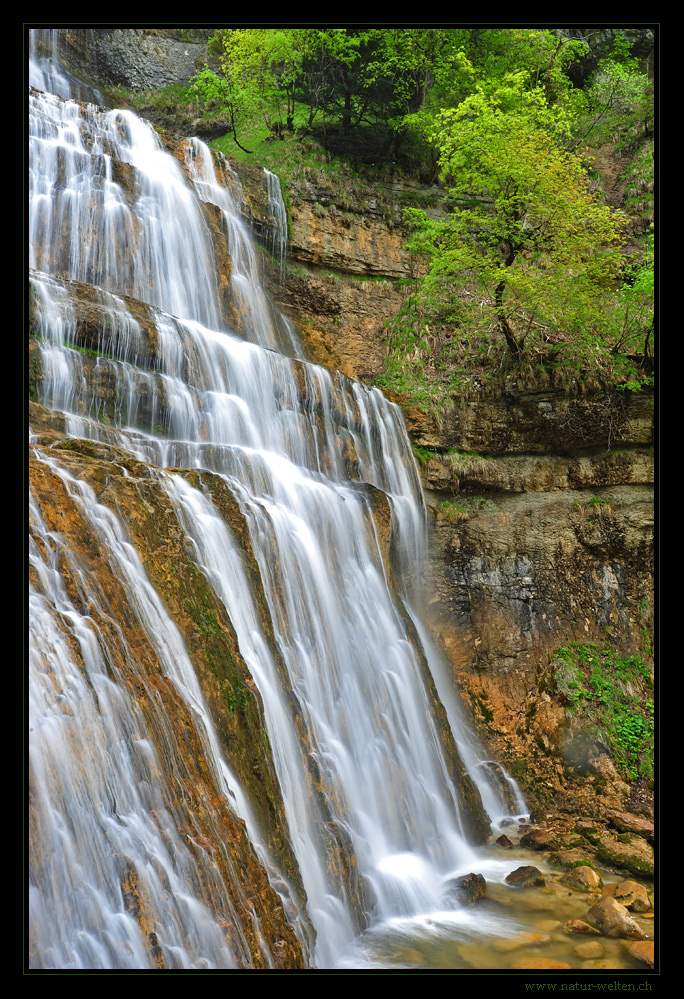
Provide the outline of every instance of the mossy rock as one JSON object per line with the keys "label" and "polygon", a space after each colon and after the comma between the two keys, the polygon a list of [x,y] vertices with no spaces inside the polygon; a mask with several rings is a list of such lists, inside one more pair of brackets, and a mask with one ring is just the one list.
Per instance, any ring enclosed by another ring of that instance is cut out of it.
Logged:
{"label": "mossy rock", "polygon": [[574,890],[582,892],[592,892],[602,887],[603,883],[598,874],[594,871],[593,867],[587,864],[574,867],[561,878],[561,883],[570,887]]}
{"label": "mossy rock", "polygon": [[654,877],[654,851],[650,844],[644,839],[634,834],[622,834],[618,837],[614,837],[607,833],[601,836],[596,845],[596,851],[598,858],[608,864],[621,870],[626,870],[639,875],[650,877]]}
{"label": "mossy rock", "polygon": [[562,870],[569,871],[582,866],[596,867],[596,860],[595,856],[580,848],[561,851],[551,854],[548,859],[551,865],[558,869]]}

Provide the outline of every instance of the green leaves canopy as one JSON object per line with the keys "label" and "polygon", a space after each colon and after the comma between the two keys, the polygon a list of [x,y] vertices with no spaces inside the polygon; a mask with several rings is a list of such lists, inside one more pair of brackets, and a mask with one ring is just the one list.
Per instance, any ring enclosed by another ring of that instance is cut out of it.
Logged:
{"label": "green leaves canopy", "polygon": [[[653,261],[634,270],[619,252],[626,217],[597,202],[589,181],[590,159],[577,148],[588,137],[636,144],[652,134],[652,96],[648,80],[629,57],[627,41],[599,65],[588,90],[575,89],[566,70],[585,49],[584,43],[545,28],[428,28],[301,28],[217,29],[212,43],[222,71],[205,70],[196,77],[195,90],[204,100],[224,107],[236,141],[243,122],[259,120],[282,137],[284,130],[317,129],[327,148],[359,151],[367,142],[370,160],[396,158],[428,180],[439,173],[449,192],[449,214],[439,219],[413,209],[405,214],[413,229],[409,247],[429,264],[416,298],[426,318],[439,320],[437,338],[450,357],[481,358],[545,364],[549,361],[595,370],[610,367],[616,355],[650,354],[653,323]],[[635,199],[649,200],[648,150],[633,182]]]}
{"label": "green leaves canopy", "polygon": [[488,97],[480,91],[468,97],[456,108],[443,111],[437,116],[429,138],[439,152],[442,179],[447,185],[453,209],[446,219],[435,222],[414,209],[406,214],[415,231],[409,247],[427,258],[430,266],[421,291],[425,305],[462,327],[464,337],[476,333],[501,335],[515,358],[530,350],[548,354],[548,344],[567,353],[597,354],[610,348],[605,302],[623,262],[618,249],[625,218],[598,203],[591,192],[582,159],[566,147],[572,123],[564,111],[548,107],[541,88],[528,92],[502,87],[496,96]]}

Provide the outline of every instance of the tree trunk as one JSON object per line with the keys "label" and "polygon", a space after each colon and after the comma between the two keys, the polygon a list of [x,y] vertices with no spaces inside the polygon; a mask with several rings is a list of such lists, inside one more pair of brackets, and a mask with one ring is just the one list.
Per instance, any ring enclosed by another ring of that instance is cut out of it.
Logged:
{"label": "tree trunk", "polygon": [[495,291],[495,302],[499,319],[499,324],[500,330],[504,337],[510,352],[514,359],[519,360],[522,356],[522,348],[514,336],[507,318],[503,302],[503,298],[506,282],[502,280],[498,285]]}
{"label": "tree trunk", "polygon": [[[503,302],[503,297],[507,282],[502,278],[495,290],[495,302],[498,315],[500,330],[504,337],[510,352],[514,359],[519,360],[522,356],[522,348],[520,343],[516,340],[509,323]],[[506,269],[513,264],[516,255],[515,248],[509,240],[499,247],[504,254],[504,262]]]}
{"label": "tree trunk", "polygon": [[346,90],[344,96],[344,110],[342,120],[343,135],[348,135],[351,128],[351,114],[352,108],[350,91]]}

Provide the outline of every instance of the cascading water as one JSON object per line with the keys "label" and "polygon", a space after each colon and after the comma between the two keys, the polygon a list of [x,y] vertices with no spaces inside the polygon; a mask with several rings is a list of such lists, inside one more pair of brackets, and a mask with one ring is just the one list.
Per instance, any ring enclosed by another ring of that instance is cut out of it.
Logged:
{"label": "cascading water", "polygon": [[272,251],[278,262],[281,278],[283,277],[287,254],[288,231],[287,214],[282,196],[279,179],[276,175],[265,169],[268,188],[268,204],[273,222],[271,242]]}
{"label": "cascading water", "polygon": [[[306,898],[306,918],[221,747],[190,657],[131,544],[121,515],[74,478],[58,449],[35,448],[37,464],[58,481],[127,597],[124,610],[191,723],[214,794],[244,822],[249,842],[274,885],[307,955],[310,920],[316,935],[310,963],[325,968],[349,962],[358,936],[394,919],[412,919],[444,909],[445,884],[477,862],[470,840],[486,823],[475,781],[493,818],[510,811],[495,793],[455,707],[446,710],[473,779],[463,770],[432,686],[436,660],[408,587],[394,596],[387,547],[377,531],[384,512],[392,525],[392,557],[401,580],[419,576],[426,528],[420,486],[399,412],[380,393],[303,361],[293,327],[273,309],[259,282],[256,254],[239,215],[239,186],[226,161],[216,161],[199,140],[187,140],[173,157],[149,126],[128,112],[107,110],[31,91],[31,255],[34,328],[40,347],[40,403],[61,417],[65,438],[90,440],[144,464],[169,501],[191,559],[227,614],[260,697],[293,852]],[[275,967],[279,959],[258,927],[248,941],[235,912],[251,905],[239,892],[222,904],[217,860],[177,836],[164,780],[183,782],[181,757],[174,754],[173,718],[160,711],[155,732],[147,730],[133,694],[149,681],[118,686],[111,641],[126,647],[125,633],[97,631],[93,615],[111,618],[88,567],[56,528],[48,529],[36,497],[33,510],[34,562],[31,762],[33,773],[32,959],[35,967]],[[192,485],[179,469],[199,469],[224,485],[247,530],[269,620],[267,634],[242,552],[201,477]],[[230,257],[229,294],[219,286],[219,265],[207,220],[218,216],[218,230]],[[130,907],[121,886],[133,878],[145,903]],[[282,202],[278,202],[276,256],[285,263]],[[46,88],[59,70],[51,59],[51,75],[37,66],[30,78]],[[78,599],[64,590],[59,573],[81,580]],[[276,203],[276,179],[267,175],[269,200]],[[434,675],[444,701],[448,682]],[[87,733],[77,748],[74,726]],[[121,654],[137,664],[135,648]]]}

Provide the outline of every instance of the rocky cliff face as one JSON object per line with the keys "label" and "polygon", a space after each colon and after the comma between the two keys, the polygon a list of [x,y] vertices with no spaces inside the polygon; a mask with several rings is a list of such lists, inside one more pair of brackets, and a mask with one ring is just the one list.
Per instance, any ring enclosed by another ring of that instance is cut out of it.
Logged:
{"label": "rocky cliff face", "polygon": [[[288,263],[286,281],[280,272],[266,265],[264,279],[276,304],[296,323],[311,360],[336,369],[350,377],[371,378],[381,374],[385,352],[385,324],[399,309],[404,298],[403,283],[420,272],[420,265],[403,250],[407,234],[401,223],[401,195],[416,192],[398,185],[392,196],[377,200],[368,195],[355,197],[319,183],[305,181],[290,189]],[[245,195],[244,210],[256,236],[268,245],[269,219],[264,207],[265,180],[261,168],[235,163]]]}
{"label": "rocky cliff face", "polygon": [[[430,606],[432,623],[448,656],[454,677],[486,738],[511,765],[526,759],[535,765],[517,769],[530,800],[545,808],[571,803],[588,772],[602,790],[585,808],[621,807],[630,793],[599,734],[586,732],[581,762],[566,749],[576,725],[552,681],[552,653],[568,642],[595,643],[649,659],[653,598],[653,395],[601,389],[581,391],[578,386],[530,389],[511,384],[499,396],[463,399],[438,418],[402,399],[408,430],[420,459],[423,483],[432,519]],[[315,361],[361,378],[379,374],[386,350],[385,321],[397,312],[403,300],[401,280],[415,274],[415,264],[404,250],[399,201],[379,212],[363,201],[337,209],[334,191],[308,187],[290,189],[292,233],[286,281],[270,277],[271,294],[296,324]],[[250,172],[239,169],[248,190]]]}
{"label": "rocky cliff face", "polygon": [[[644,637],[652,628],[653,556],[653,401],[650,395],[567,389],[522,390],[513,385],[497,398],[473,398],[459,402],[439,419],[407,403],[404,408],[409,433],[422,458],[421,471],[432,518],[431,615],[459,684],[487,736],[509,760],[533,759],[547,781],[549,798],[562,802],[574,780],[562,752],[569,713],[550,679],[552,651],[570,641],[609,643],[626,655],[645,654]],[[385,355],[385,323],[403,303],[402,281],[416,275],[416,264],[403,249],[400,189],[380,203],[366,197],[341,197],[335,188],[304,182],[289,191],[291,228],[286,276],[264,255],[264,277],[274,301],[295,323],[312,360],[353,377],[370,378],[380,373]],[[104,33],[89,75],[107,83],[124,78],[133,86],[156,86],[188,77],[202,41],[188,40],[181,54],[178,40],[148,37],[137,61],[130,53],[130,30],[119,40],[116,31]],[[243,214],[267,246],[270,223],[263,170],[236,165],[244,190]],[[588,754],[607,803],[621,806],[629,794],[603,746]],[[225,313],[239,330],[239,316],[225,293]],[[80,35],[71,33],[73,62],[79,65]],[[230,263],[218,266],[226,288]],[[217,248],[221,242],[218,220],[213,220]],[[534,801],[537,778],[525,788]],[[212,205],[203,206],[212,226]]]}
{"label": "rocky cliff face", "polygon": [[187,83],[207,57],[208,29],[144,29],[130,28],[120,29],[112,27],[97,29],[65,29],[60,34],[60,56],[75,73],[104,87],[121,83],[134,90],[159,88],[178,83]]}

